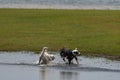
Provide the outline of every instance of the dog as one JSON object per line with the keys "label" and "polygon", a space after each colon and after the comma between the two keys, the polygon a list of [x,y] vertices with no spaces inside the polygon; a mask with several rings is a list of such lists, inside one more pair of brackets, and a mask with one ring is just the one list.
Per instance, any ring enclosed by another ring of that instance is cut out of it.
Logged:
{"label": "dog", "polygon": [[48,48],[49,47],[43,47],[43,48],[40,55],[39,59],[39,63],[37,64],[48,64],[55,59],[55,56],[51,54],[48,54],[48,50],[47,52]]}
{"label": "dog", "polygon": [[[74,50],[72,50],[64,48],[63,47],[60,51],[60,55],[64,62],[68,63],[70,65],[73,59],[75,59],[77,63],[78,65],[79,63],[77,56],[81,54],[80,53],[77,49],[76,47]],[[68,61],[66,61],[67,58]]]}

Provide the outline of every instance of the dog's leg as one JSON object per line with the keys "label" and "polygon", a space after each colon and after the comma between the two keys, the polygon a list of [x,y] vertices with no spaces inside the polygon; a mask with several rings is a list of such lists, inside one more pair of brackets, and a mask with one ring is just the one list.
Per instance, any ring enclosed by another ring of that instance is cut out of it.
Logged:
{"label": "dog's leg", "polygon": [[65,57],[63,57],[63,61],[66,62]]}
{"label": "dog's leg", "polygon": [[37,64],[41,64],[42,57],[40,55],[39,59],[39,63]]}
{"label": "dog's leg", "polygon": [[75,56],[75,61],[76,59],[77,64],[79,64],[78,58]]}
{"label": "dog's leg", "polygon": [[73,59],[68,59],[69,66],[71,64],[71,60]]}

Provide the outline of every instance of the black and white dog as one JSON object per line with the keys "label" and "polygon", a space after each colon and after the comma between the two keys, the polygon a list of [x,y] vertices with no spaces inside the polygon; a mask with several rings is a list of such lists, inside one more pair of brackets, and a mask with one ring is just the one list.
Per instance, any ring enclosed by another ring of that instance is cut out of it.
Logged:
{"label": "black and white dog", "polygon": [[[69,66],[74,58],[76,61],[78,65],[79,63],[77,56],[81,54],[80,53],[77,49],[76,47],[75,50],[65,49],[67,48],[62,48],[60,51],[60,55],[64,62],[69,63]],[[66,61],[67,58],[68,61]]]}
{"label": "black and white dog", "polygon": [[39,60],[39,62],[37,63],[42,64],[47,64],[51,62],[49,61],[53,61],[55,58],[55,56],[51,54],[48,54],[48,50],[47,52],[48,48],[49,47],[43,47],[43,48],[40,55]]}

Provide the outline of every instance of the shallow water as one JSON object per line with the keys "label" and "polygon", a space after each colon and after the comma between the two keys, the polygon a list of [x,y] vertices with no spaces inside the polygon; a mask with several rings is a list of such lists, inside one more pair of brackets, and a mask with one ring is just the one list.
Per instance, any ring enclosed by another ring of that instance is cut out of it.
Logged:
{"label": "shallow water", "polygon": [[116,9],[120,10],[120,0],[0,0],[0,8],[50,8],[54,9],[52,8],[59,9]]}
{"label": "shallow water", "polygon": [[[83,56],[78,57],[79,59],[80,64],[79,65],[75,64],[70,65],[66,64],[62,61],[60,57],[57,53],[55,54],[56,58],[51,64],[47,65],[37,65],[36,62],[38,59],[39,54],[34,54],[34,52],[26,52],[22,51],[24,52],[0,52],[0,79],[3,80],[119,80],[120,78],[120,61],[113,61],[103,58],[91,58]],[[73,62],[75,63],[74,60]]]}

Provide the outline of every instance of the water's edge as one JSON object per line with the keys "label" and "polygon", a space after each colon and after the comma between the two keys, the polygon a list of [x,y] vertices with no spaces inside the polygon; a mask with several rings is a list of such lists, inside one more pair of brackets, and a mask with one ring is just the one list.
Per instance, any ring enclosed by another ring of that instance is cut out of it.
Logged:
{"label": "water's edge", "polygon": [[[30,66],[34,66],[38,67],[38,66],[42,67],[43,65],[39,65],[35,62],[38,61],[39,57],[40,54],[35,54],[35,52],[25,51],[19,51],[17,52],[0,52],[0,65],[19,65]],[[69,66],[74,69],[74,67],[74,66],[78,66],[76,67],[75,68],[75,69],[82,70],[80,69],[84,70],[88,70],[97,71],[95,70],[100,71],[107,71],[120,72],[120,70],[118,69],[119,70],[115,69],[109,69],[111,66],[112,68],[112,64],[110,63],[114,63],[114,61],[116,65],[116,62],[119,63],[119,61],[115,61],[111,60],[101,57],[96,57],[82,56],[78,56],[78,59],[80,63],[79,65],[76,64]],[[45,65],[47,67],[52,67],[50,66],[54,67],[58,67],[58,66],[63,68],[70,65],[66,64],[65,65],[61,58],[59,54],[59,52],[49,52],[47,53],[54,54],[55,56],[55,60],[53,61],[55,61],[54,65]],[[90,63],[93,65],[85,66],[82,64],[86,63],[88,65]],[[105,65],[107,65],[108,67],[108,64],[110,64],[109,66],[110,67],[108,68],[105,68],[104,64]],[[119,68],[119,66],[120,68],[120,63],[117,67]],[[74,63],[76,63],[75,60]],[[103,66],[101,65],[102,64],[103,64]],[[95,65],[97,66],[94,66]]]}

